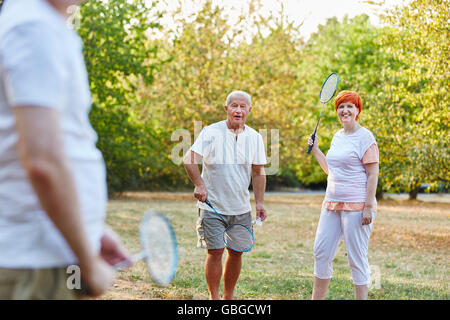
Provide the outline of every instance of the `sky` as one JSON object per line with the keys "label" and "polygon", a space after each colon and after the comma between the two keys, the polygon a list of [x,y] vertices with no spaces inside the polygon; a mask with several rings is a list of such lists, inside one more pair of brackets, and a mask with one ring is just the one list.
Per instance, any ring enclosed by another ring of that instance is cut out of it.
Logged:
{"label": "sky", "polygon": [[[380,6],[370,5],[366,0],[262,0],[263,7],[261,11],[264,15],[273,11],[277,12],[280,7],[280,1],[284,4],[285,11],[290,21],[294,21],[297,24],[304,23],[300,29],[304,38],[308,39],[311,34],[316,31],[319,24],[325,24],[327,19],[336,16],[341,21],[346,14],[350,18],[363,13],[369,14],[370,20],[373,24],[378,25],[379,21],[376,11],[381,11],[387,8],[406,3],[409,0],[375,0],[369,2],[384,3]],[[201,0],[164,0],[159,3],[171,10],[175,9],[178,3],[181,3],[183,14],[188,16],[196,11],[200,7],[199,3],[204,2]],[[227,13],[238,12],[248,12],[248,0],[213,0],[213,2],[222,6]],[[173,25],[168,15],[162,19],[162,24],[168,26]]]}

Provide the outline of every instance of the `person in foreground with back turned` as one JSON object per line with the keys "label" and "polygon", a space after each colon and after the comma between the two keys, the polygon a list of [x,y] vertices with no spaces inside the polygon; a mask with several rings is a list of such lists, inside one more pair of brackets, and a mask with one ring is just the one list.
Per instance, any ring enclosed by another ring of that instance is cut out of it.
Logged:
{"label": "person in foreground with back turned", "polygon": [[314,142],[309,138],[308,143],[313,146],[312,151],[320,166],[328,176],[328,183],[316,234],[314,246],[314,281],[312,299],[325,299],[328,288],[332,275],[332,262],[336,253],[340,239],[344,237],[350,267],[355,289],[355,297],[358,301],[367,299],[370,280],[370,269],[367,255],[369,240],[376,213],[376,200],[375,195],[377,186],[379,170],[379,153],[376,141],[372,133],[357,122],[362,109],[362,102],[360,96],[355,92],[346,90],[339,93],[335,101],[335,107],[339,121],[344,126],[333,137],[330,148],[326,156],[319,149],[319,139],[316,135]]}
{"label": "person in foreground with back turned", "polygon": [[[131,263],[130,258],[116,234],[104,224],[107,199],[105,167],[101,152],[95,146],[97,137],[89,122],[91,100],[88,79],[83,57],[81,38],[66,23],[68,6],[80,4],[75,0],[6,0],[0,14],[0,299],[77,299],[81,297],[78,284],[83,282],[90,297],[98,296],[105,292],[113,282],[114,273],[111,265],[127,260]],[[78,281],[73,279],[73,287],[68,285],[70,269],[77,275],[75,265],[79,266]]]}
{"label": "person in foreground with back turned", "polygon": [[[249,187],[251,178],[256,204],[256,217],[264,221],[267,215],[264,205],[264,195],[266,179],[264,169],[266,159],[263,140],[261,135],[245,124],[247,118],[251,110],[251,97],[248,93],[241,91],[233,91],[227,96],[225,109],[227,113],[227,119],[213,124],[204,128],[183,159],[186,170],[191,180],[195,184],[194,195],[198,200],[199,216],[197,223],[198,246],[208,249],[205,265],[205,274],[208,288],[211,299],[219,299],[219,287],[222,275],[222,257],[225,245],[222,236],[225,229],[225,223],[205,203],[206,198],[229,223],[240,223],[251,228],[252,221]],[[242,253],[227,248],[228,253],[223,274],[224,280],[223,299],[232,299],[236,283],[240,273],[242,262]],[[198,166],[202,162],[202,171],[201,175]]]}

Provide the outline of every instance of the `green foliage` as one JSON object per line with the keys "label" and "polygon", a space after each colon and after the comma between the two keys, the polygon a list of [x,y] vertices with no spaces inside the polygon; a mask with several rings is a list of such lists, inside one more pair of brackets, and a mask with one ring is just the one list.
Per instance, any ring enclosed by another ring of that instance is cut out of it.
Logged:
{"label": "green foliage", "polygon": [[389,28],[385,28],[380,43],[384,53],[390,55],[393,59],[384,68],[380,75],[384,85],[377,96],[380,107],[373,114],[373,121],[377,127],[377,136],[382,147],[382,180],[385,186],[391,190],[408,190],[411,199],[416,197],[418,189],[422,183],[430,183],[435,190],[441,183],[448,189],[450,181],[450,158],[448,140],[450,112],[449,114],[449,76],[448,65],[449,49],[448,0],[414,0],[406,7],[397,8],[385,16],[385,21],[389,24]]}
{"label": "green foliage", "polygon": [[[128,1],[124,0],[112,0],[110,1],[86,1],[81,8],[81,27],[77,30],[84,42],[84,54],[90,82],[93,102],[93,107],[90,115],[91,121],[99,137],[98,145],[104,156],[107,167],[109,192],[113,192],[159,185],[158,182],[164,181],[162,168],[171,165],[161,157],[162,152],[159,133],[149,124],[140,120],[136,111],[142,102],[135,93],[141,83],[149,85],[154,81],[154,71],[162,62],[158,56],[158,47],[147,42],[147,31],[161,26],[156,22],[161,15],[148,16],[155,4],[147,6],[147,1],[141,0]],[[152,177],[152,184],[148,183]]]}
{"label": "green foliage", "polygon": [[[334,71],[340,75],[339,90],[348,89],[357,91],[363,99],[363,109],[359,122],[374,133],[379,145],[381,158],[380,190],[415,192],[422,183],[430,183],[433,189],[440,184],[448,188],[449,176],[448,129],[449,110],[448,33],[448,0],[413,0],[407,5],[385,14],[385,27],[372,26],[366,14],[340,21],[332,17],[306,43],[300,35],[301,27],[290,23],[283,11],[265,17],[260,14],[260,0],[249,0],[249,13],[236,16],[225,16],[222,4],[215,4],[210,0],[203,2],[200,11],[191,17],[172,14],[177,30],[161,29],[158,23],[163,13],[156,12],[155,5],[143,0],[127,0],[91,1],[83,3],[80,34],[84,42],[84,50],[93,96],[92,123],[99,136],[98,146],[102,150],[108,169],[108,183],[110,191],[190,185],[182,164],[173,164],[171,151],[181,141],[171,141],[177,129],[189,130],[189,146],[193,141],[194,121],[201,121],[203,127],[226,118],[224,107],[226,95],[236,89],[248,91],[252,96],[253,107],[247,123],[255,129],[278,130],[280,139],[279,154],[280,171],[274,176],[269,176],[269,185],[313,186],[325,184],[326,176],[312,156],[306,154],[307,138],[313,130],[321,107],[318,96],[322,83],[327,75]],[[325,107],[318,133],[322,150],[327,151],[333,134],[339,129],[332,99]],[[150,40],[149,33],[158,29],[162,37]],[[272,137],[269,130],[267,152],[271,156]]]}
{"label": "green foliage", "polygon": [[[252,110],[247,123],[256,129],[278,129],[283,142],[280,147],[280,162],[285,164],[278,175],[291,175],[289,164],[293,164],[298,148],[296,135],[298,131],[293,120],[300,113],[305,100],[301,93],[302,79],[297,76],[296,64],[301,53],[296,49],[302,42],[297,28],[280,19],[272,18],[264,21],[256,12],[249,17],[239,16],[237,25],[231,26],[219,7],[208,1],[193,20],[182,17],[174,17],[177,23],[183,26],[182,32],[173,40],[165,39],[160,46],[164,56],[173,57],[156,75],[158,81],[149,86],[144,86],[138,94],[145,97],[143,107],[150,118],[172,131],[179,129],[188,129],[192,134],[194,121],[201,121],[203,126],[226,119],[226,112],[224,107],[227,94],[234,90],[245,90],[252,95]],[[253,34],[249,42],[241,40],[242,32],[249,31],[253,21],[258,21],[259,30]],[[174,145],[168,134],[161,142],[169,151]],[[183,166],[179,164],[177,173],[185,175]],[[271,148],[271,138],[269,130],[268,147]],[[261,35],[263,31],[269,33],[265,36]]]}
{"label": "green foliage", "polygon": [[97,0],[93,1],[86,1],[81,8],[81,27],[77,30],[84,42],[84,53],[93,95],[97,101],[101,101],[102,105],[109,106],[126,105],[135,98],[136,78],[142,79],[146,84],[150,84],[154,81],[153,74],[158,48],[148,44],[146,32],[154,28],[160,28],[159,24],[150,20],[152,18],[156,20],[160,18],[160,14],[149,18],[148,13],[155,4],[148,8],[145,0],[135,0],[131,1],[121,0],[102,1]]}

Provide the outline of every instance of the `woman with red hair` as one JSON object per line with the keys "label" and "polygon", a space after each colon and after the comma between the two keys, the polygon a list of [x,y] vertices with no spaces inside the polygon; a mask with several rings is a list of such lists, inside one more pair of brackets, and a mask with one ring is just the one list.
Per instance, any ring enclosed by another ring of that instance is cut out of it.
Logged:
{"label": "woman with red hair", "polygon": [[362,102],[360,96],[355,92],[346,90],[339,93],[335,101],[335,108],[339,120],[343,127],[334,135],[326,157],[319,148],[318,135],[313,142],[309,137],[309,145],[313,145],[312,152],[324,171],[328,175],[326,192],[316,233],[314,248],[314,282],[312,299],[324,299],[332,276],[332,261],[336,253],[340,239],[344,237],[350,267],[355,288],[355,299],[367,299],[368,289],[370,282],[370,269],[367,256],[368,245],[376,210],[376,202],[375,195],[377,186],[379,169],[379,154],[377,144],[372,133],[357,122],[362,109]]}

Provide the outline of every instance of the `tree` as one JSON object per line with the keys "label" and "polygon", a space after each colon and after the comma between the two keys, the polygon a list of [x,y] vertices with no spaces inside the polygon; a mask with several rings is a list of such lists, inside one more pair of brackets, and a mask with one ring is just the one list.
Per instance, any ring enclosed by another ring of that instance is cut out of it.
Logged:
{"label": "tree", "polygon": [[[108,170],[108,184],[111,190],[119,191],[132,188],[152,188],[189,185],[183,166],[172,163],[172,152],[179,141],[172,141],[173,133],[180,129],[188,130],[189,147],[193,140],[192,129],[199,130],[198,121],[204,126],[225,119],[224,103],[227,94],[236,89],[246,90],[253,96],[253,109],[247,122],[256,129],[276,129],[279,133],[279,171],[268,179],[269,184],[287,181],[291,185],[310,185],[325,184],[326,177],[311,155],[306,154],[307,138],[313,130],[321,106],[318,100],[319,91],[326,76],[333,71],[340,75],[339,91],[346,89],[358,91],[363,100],[363,111],[359,122],[374,133],[379,145],[381,155],[379,189],[395,191],[410,190],[412,199],[422,182],[431,183],[433,188],[441,184],[448,188],[449,177],[448,126],[449,113],[448,106],[448,0],[414,0],[409,4],[386,14],[384,27],[378,28],[370,24],[368,16],[363,15],[341,21],[331,18],[305,43],[300,34],[301,26],[289,22],[284,10],[265,17],[260,12],[260,0],[249,0],[248,13],[238,14],[233,20],[223,12],[224,3],[202,0],[200,10],[189,18],[174,14],[177,30],[159,29],[158,21],[161,16],[146,0],[87,1],[82,7],[82,23],[79,32],[85,42],[85,55],[93,96],[92,122],[99,135],[99,147],[103,152]],[[325,107],[319,130],[321,148],[327,149],[333,135],[339,127],[332,100]],[[161,30],[162,38],[151,39],[149,30]],[[268,154],[272,146],[272,139],[268,139]]]}
{"label": "tree", "polygon": [[[170,37],[174,35],[166,30],[166,38],[159,43],[164,56],[173,57],[157,74],[158,81],[150,86],[143,86],[139,93],[143,101],[147,101],[145,111],[162,126],[161,130],[193,129],[193,121],[201,121],[203,126],[225,119],[226,115],[224,107],[227,94],[236,89],[248,91],[252,95],[253,109],[248,120],[249,124],[256,129],[279,130],[282,145],[279,152],[280,163],[288,164],[294,161],[292,155],[296,155],[297,141],[295,135],[296,129],[292,122],[293,115],[300,113],[304,100],[301,94],[301,84],[295,68],[299,55],[297,47],[302,43],[295,26],[284,21],[282,15],[262,18],[257,11],[258,2],[254,1],[249,14],[239,16],[235,25],[231,26],[219,5],[213,5],[211,1],[206,1],[193,20],[179,17],[175,20],[182,28],[172,41]],[[169,151],[173,144],[168,133],[161,142]],[[172,174],[186,177],[182,166],[173,166]],[[289,166],[285,165],[278,175],[289,175]],[[269,132],[268,150],[272,146]],[[241,35],[248,32],[250,36],[246,38]]]}
{"label": "tree", "polygon": [[152,29],[161,27],[157,21],[161,17],[161,13],[154,12],[155,2],[151,4],[144,0],[118,0],[98,1],[86,1],[81,8],[81,24],[78,31],[84,42],[84,55],[89,76],[93,103],[92,110],[90,114],[91,122],[99,137],[98,146],[102,152],[107,166],[109,192],[119,191],[144,185],[149,176],[160,172],[161,166],[159,136],[152,127],[140,121],[136,115],[142,102],[135,93],[140,83],[151,84],[154,80],[154,71],[162,62],[158,55],[158,47],[148,41],[147,32]]}
{"label": "tree", "polygon": [[373,113],[373,119],[378,128],[378,137],[383,146],[382,153],[385,163],[382,179],[386,187],[395,190],[407,189],[410,199],[415,199],[422,183],[430,183],[432,188],[436,188],[441,184],[448,188],[450,180],[450,159],[448,142],[449,122],[449,78],[448,61],[449,51],[448,0],[413,0],[406,6],[397,8],[386,13],[384,20],[389,24],[380,40],[384,52],[394,57],[379,75],[385,84],[377,96],[381,103],[378,111]]}

